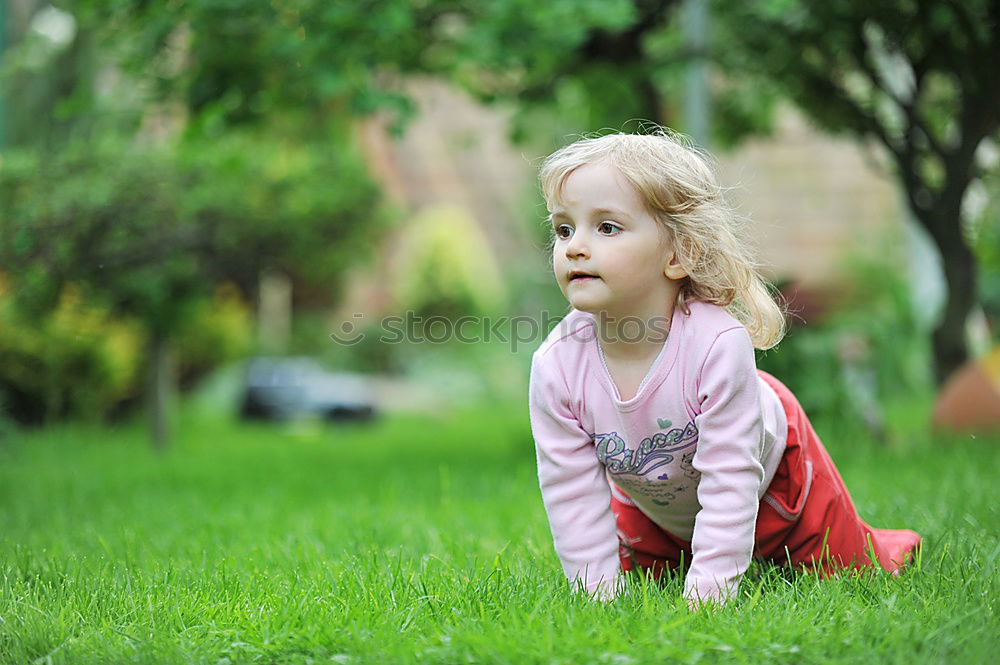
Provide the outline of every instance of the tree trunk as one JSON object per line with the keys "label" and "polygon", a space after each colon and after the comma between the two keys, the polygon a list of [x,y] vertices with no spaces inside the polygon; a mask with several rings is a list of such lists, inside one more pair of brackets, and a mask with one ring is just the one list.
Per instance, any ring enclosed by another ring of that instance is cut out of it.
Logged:
{"label": "tree trunk", "polygon": [[173,375],[169,345],[165,334],[159,331],[153,331],[150,338],[148,355],[149,371],[148,408],[149,408],[151,441],[154,448],[161,451],[167,448],[171,436],[170,421],[173,387]]}
{"label": "tree trunk", "polygon": [[288,276],[280,272],[268,270],[260,273],[258,292],[258,343],[261,350],[266,353],[281,355],[287,353],[291,332],[292,310],[292,282]]}
{"label": "tree trunk", "polygon": [[963,238],[959,209],[950,212],[926,211],[917,217],[929,232],[940,252],[946,284],[946,300],[943,315],[933,332],[932,341],[936,382],[940,385],[956,370],[969,359],[969,348],[966,335],[966,324],[977,299],[977,278],[975,257]]}

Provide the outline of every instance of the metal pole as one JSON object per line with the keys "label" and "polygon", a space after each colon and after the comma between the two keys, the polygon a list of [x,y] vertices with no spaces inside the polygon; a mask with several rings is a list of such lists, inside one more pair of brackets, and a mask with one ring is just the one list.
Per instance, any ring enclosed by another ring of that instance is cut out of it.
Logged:
{"label": "metal pole", "polygon": [[[7,24],[8,0],[0,0],[0,64],[2,64],[7,40]],[[6,135],[5,92],[2,83],[2,79],[0,79],[0,152],[6,147]]]}
{"label": "metal pole", "polygon": [[707,149],[710,142],[711,102],[708,81],[708,67],[707,56],[709,25],[708,0],[684,0],[683,21],[685,41],[692,59],[687,69],[685,85],[684,118],[688,135],[700,146]]}

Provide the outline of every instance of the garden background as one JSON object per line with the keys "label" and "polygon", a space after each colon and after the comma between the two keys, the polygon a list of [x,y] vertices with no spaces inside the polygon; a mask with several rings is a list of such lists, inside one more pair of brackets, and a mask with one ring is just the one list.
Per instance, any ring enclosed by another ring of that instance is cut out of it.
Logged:
{"label": "garden background", "polygon": [[[764,0],[742,3],[658,0],[448,1],[2,0],[0,9],[0,663],[173,662],[223,663],[506,662],[989,662],[996,649],[1000,517],[995,486],[1000,434],[932,427],[935,399],[957,370],[988,356],[1000,337],[999,12],[994,2]],[[791,334],[757,361],[793,387],[840,467],[862,515],[875,526],[917,529],[925,538],[925,552],[900,579],[874,575],[828,580],[755,565],[732,607],[689,613],[675,579],[661,589],[638,580],[628,597],[607,605],[572,596],[564,585],[538,494],[525,400],[531,352],[566,307],[547,269],[545,213],[533,176],[543,156],[582,133],[611,129],[643,132],[647,120],[676,128],[716,154],[721,179],[753,226],[765,272],[790,307]],[[371,421],[342,423],[307,415],[267,423],[238,418],[249,358],[309,356],[330,371],[362,376],[377,412]],[[415,320],[404,339],[386,341],[386,320]]]}

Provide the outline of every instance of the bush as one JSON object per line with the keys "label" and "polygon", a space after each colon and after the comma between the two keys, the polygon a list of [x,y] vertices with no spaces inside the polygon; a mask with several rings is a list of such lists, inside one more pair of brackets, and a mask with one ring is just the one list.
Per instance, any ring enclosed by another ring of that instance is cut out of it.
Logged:
{"label": "bush", "polygon": [[[124,404],[136,402],[141,395],[146,363],[144,354],[148,333],[137,320],[113,316],[109,309],[83,299],[80,288],[71,285],[62,291],[54,308],[43,315],[28,314],[0,281],[0,412],[18,424],[33,425],[60,419],[104,420]],[[246,354],[252,347],[251,313],[234,288],[221,287],[213,298],[193,303],[174,340],[174,349],[181,386],[189,386],[213,368]]]}
{"label": "bush", "polygon": [[118,402],[136,395],[140,376],[143,332],[134,321],[112,318],[107,309],[83,301],[78,288],[70,286],[63,290],[54,309],[38,317],[31,317],[19,308],[6,287],[0,282],[0,408],[13,420],[22,424],[36,424],[53,419],[70,417],[89,420],[104,418]]}
{"label": "bush", "polygon": [[845,286],[831,312],[816,324],[792,325],[788,335],[777,348],[758,354],[758,366],[776,376],[791,388],[809,415],[835,425],[852,427],[862,423],[882,436],[882,415],[888,406],[925,397],[933,391],[932,362],[928,333],[919,326],[912,307],[908,283],[888,266],[864,264],[852,267],[853,280]]}
{"label": "bush", "polygon": [[178,377],[182,387],[190,386],[211,370],[230,361],[246,356],[254,346],[252,313],[236,288],[230,285],[225,285],[218,288],[213,298],[200,300],[192,306],[190,313],[172,339],[177,359]]}
{"label": "bush", "polygon": [[400,312],[411,310],[420,315],[456,317],[468,314],[485,314],[503,310],[508,297],[502,275],[488,248],[489,241],[474,219],[461,209],[447,206],[426,207],[408,223],[401,242],[408,250],[400,256],[395,272],[392,288],[396,309]]}

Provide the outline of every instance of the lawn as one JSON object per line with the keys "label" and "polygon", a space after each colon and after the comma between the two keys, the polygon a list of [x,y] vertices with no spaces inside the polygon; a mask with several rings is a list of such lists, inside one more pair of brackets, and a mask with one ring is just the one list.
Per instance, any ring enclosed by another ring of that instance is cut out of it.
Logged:
{"label": "lawn", "polygon": [[933,444],[925,433],[892,448],[845,434],[827,441],[864,517],[875,526],[915,528],[926,537],[922,559],[900,579],[876,574],[825,581],[756,565],[747,576],[738,602],[720,611],[690,613],[681,601],[677,579],[661,588],[637,582],[628,597],[605,605],[568,594],[551,545],[534,475],[533,447],[522,403],[456,409],[447,415],[393,414],[370,426],[249,426],[189,411],[180,420],[176,444],[163,455],[149,450],[139,424],[111,427],[68,425],[17,435],[0,445],[0,663],[649,663],[995,663],[1000,644],[997,616],[1000,525],[997,484],[1000,440],[955,438]]}

